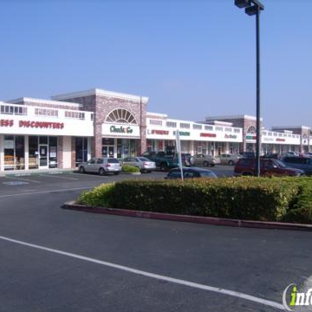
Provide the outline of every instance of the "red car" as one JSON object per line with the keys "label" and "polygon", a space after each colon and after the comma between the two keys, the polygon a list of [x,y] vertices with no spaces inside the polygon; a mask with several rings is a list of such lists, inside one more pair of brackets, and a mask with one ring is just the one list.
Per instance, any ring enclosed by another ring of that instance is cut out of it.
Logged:
{"label": "red car", "polygon": [[[279,160],[270,158],[260,158],[260,175],[263,176],[302,176],[305,174],[303,170],[288,167],[283,163]],[[242,158],[235,164],[234,171],[234,176],[251,176],[255,175],[255,170],[256,158]]]}

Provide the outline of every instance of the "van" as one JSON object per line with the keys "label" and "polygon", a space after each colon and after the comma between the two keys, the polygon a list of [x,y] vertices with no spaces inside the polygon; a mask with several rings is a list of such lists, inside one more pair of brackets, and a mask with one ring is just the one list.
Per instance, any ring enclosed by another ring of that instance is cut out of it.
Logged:
{"label": "van", "polygon": [[312,159],[307,157],[300,157],[292,156],[288,156],[281,159],[286,166],[290,167],[300,169],[304,171],[306,175],[312,175]]}
{"label": "van", "polygon": [[[287,167],[284,163],[279,160],[270,158],[260,158],[260,175],[263,176],[302,176],[306,173],[304,171],[296,168]],[[256,158],[242,158],[235,164],[234,171],[234,176],[251,176],[255,175],[255,170]]]}

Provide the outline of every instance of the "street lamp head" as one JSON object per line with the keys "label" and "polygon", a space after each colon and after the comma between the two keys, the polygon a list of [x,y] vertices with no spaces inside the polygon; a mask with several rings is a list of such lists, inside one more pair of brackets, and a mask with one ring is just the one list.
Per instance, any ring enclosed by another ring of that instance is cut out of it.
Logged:
{"label": "street lamp head", "polygon": [[235,0],[235,5],[239,8],[245,8],[250,6],[250,0]]}
{"label": "street lamp head", "polygon": [[256,3],[255,4],[245,8],[245,13],[250,16],[256,15],[259,11],[260,14],[260,10],[264,10],[264,6],[260,3],[255,0],[252,0]]}
{"label": "street lamp head", "polygon": [[254,5],[252,6],[246,7],[245,9],[245,13],[250,16],[252,16],[256,14],[257,14],[258,10],[258,6]]}

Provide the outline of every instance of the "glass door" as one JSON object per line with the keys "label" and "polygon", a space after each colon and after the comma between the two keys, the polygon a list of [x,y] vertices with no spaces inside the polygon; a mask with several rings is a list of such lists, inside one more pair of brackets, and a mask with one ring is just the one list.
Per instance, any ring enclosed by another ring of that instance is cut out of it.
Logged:
{"label": "glass door", "polygon": [[41,145],[43,144],[39,145],[39,168],[48,168],[48,145]]}

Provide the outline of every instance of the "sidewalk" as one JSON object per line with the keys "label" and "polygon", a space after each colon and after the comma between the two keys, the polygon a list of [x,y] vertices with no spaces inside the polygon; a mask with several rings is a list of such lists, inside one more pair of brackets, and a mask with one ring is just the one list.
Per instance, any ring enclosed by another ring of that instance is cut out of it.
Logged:
{"label": "sidewalk", "polygon": [[0,172],[0,177],[11,176],[17,176],[15,177],[22,176],[27,176],[45,173],[50,174],[56,174],[69,173],[77,171],[77,168],[60,169],[56,168],[53,168],[49,169],[41,169],[21,170],[9,170],[2,172]]}

